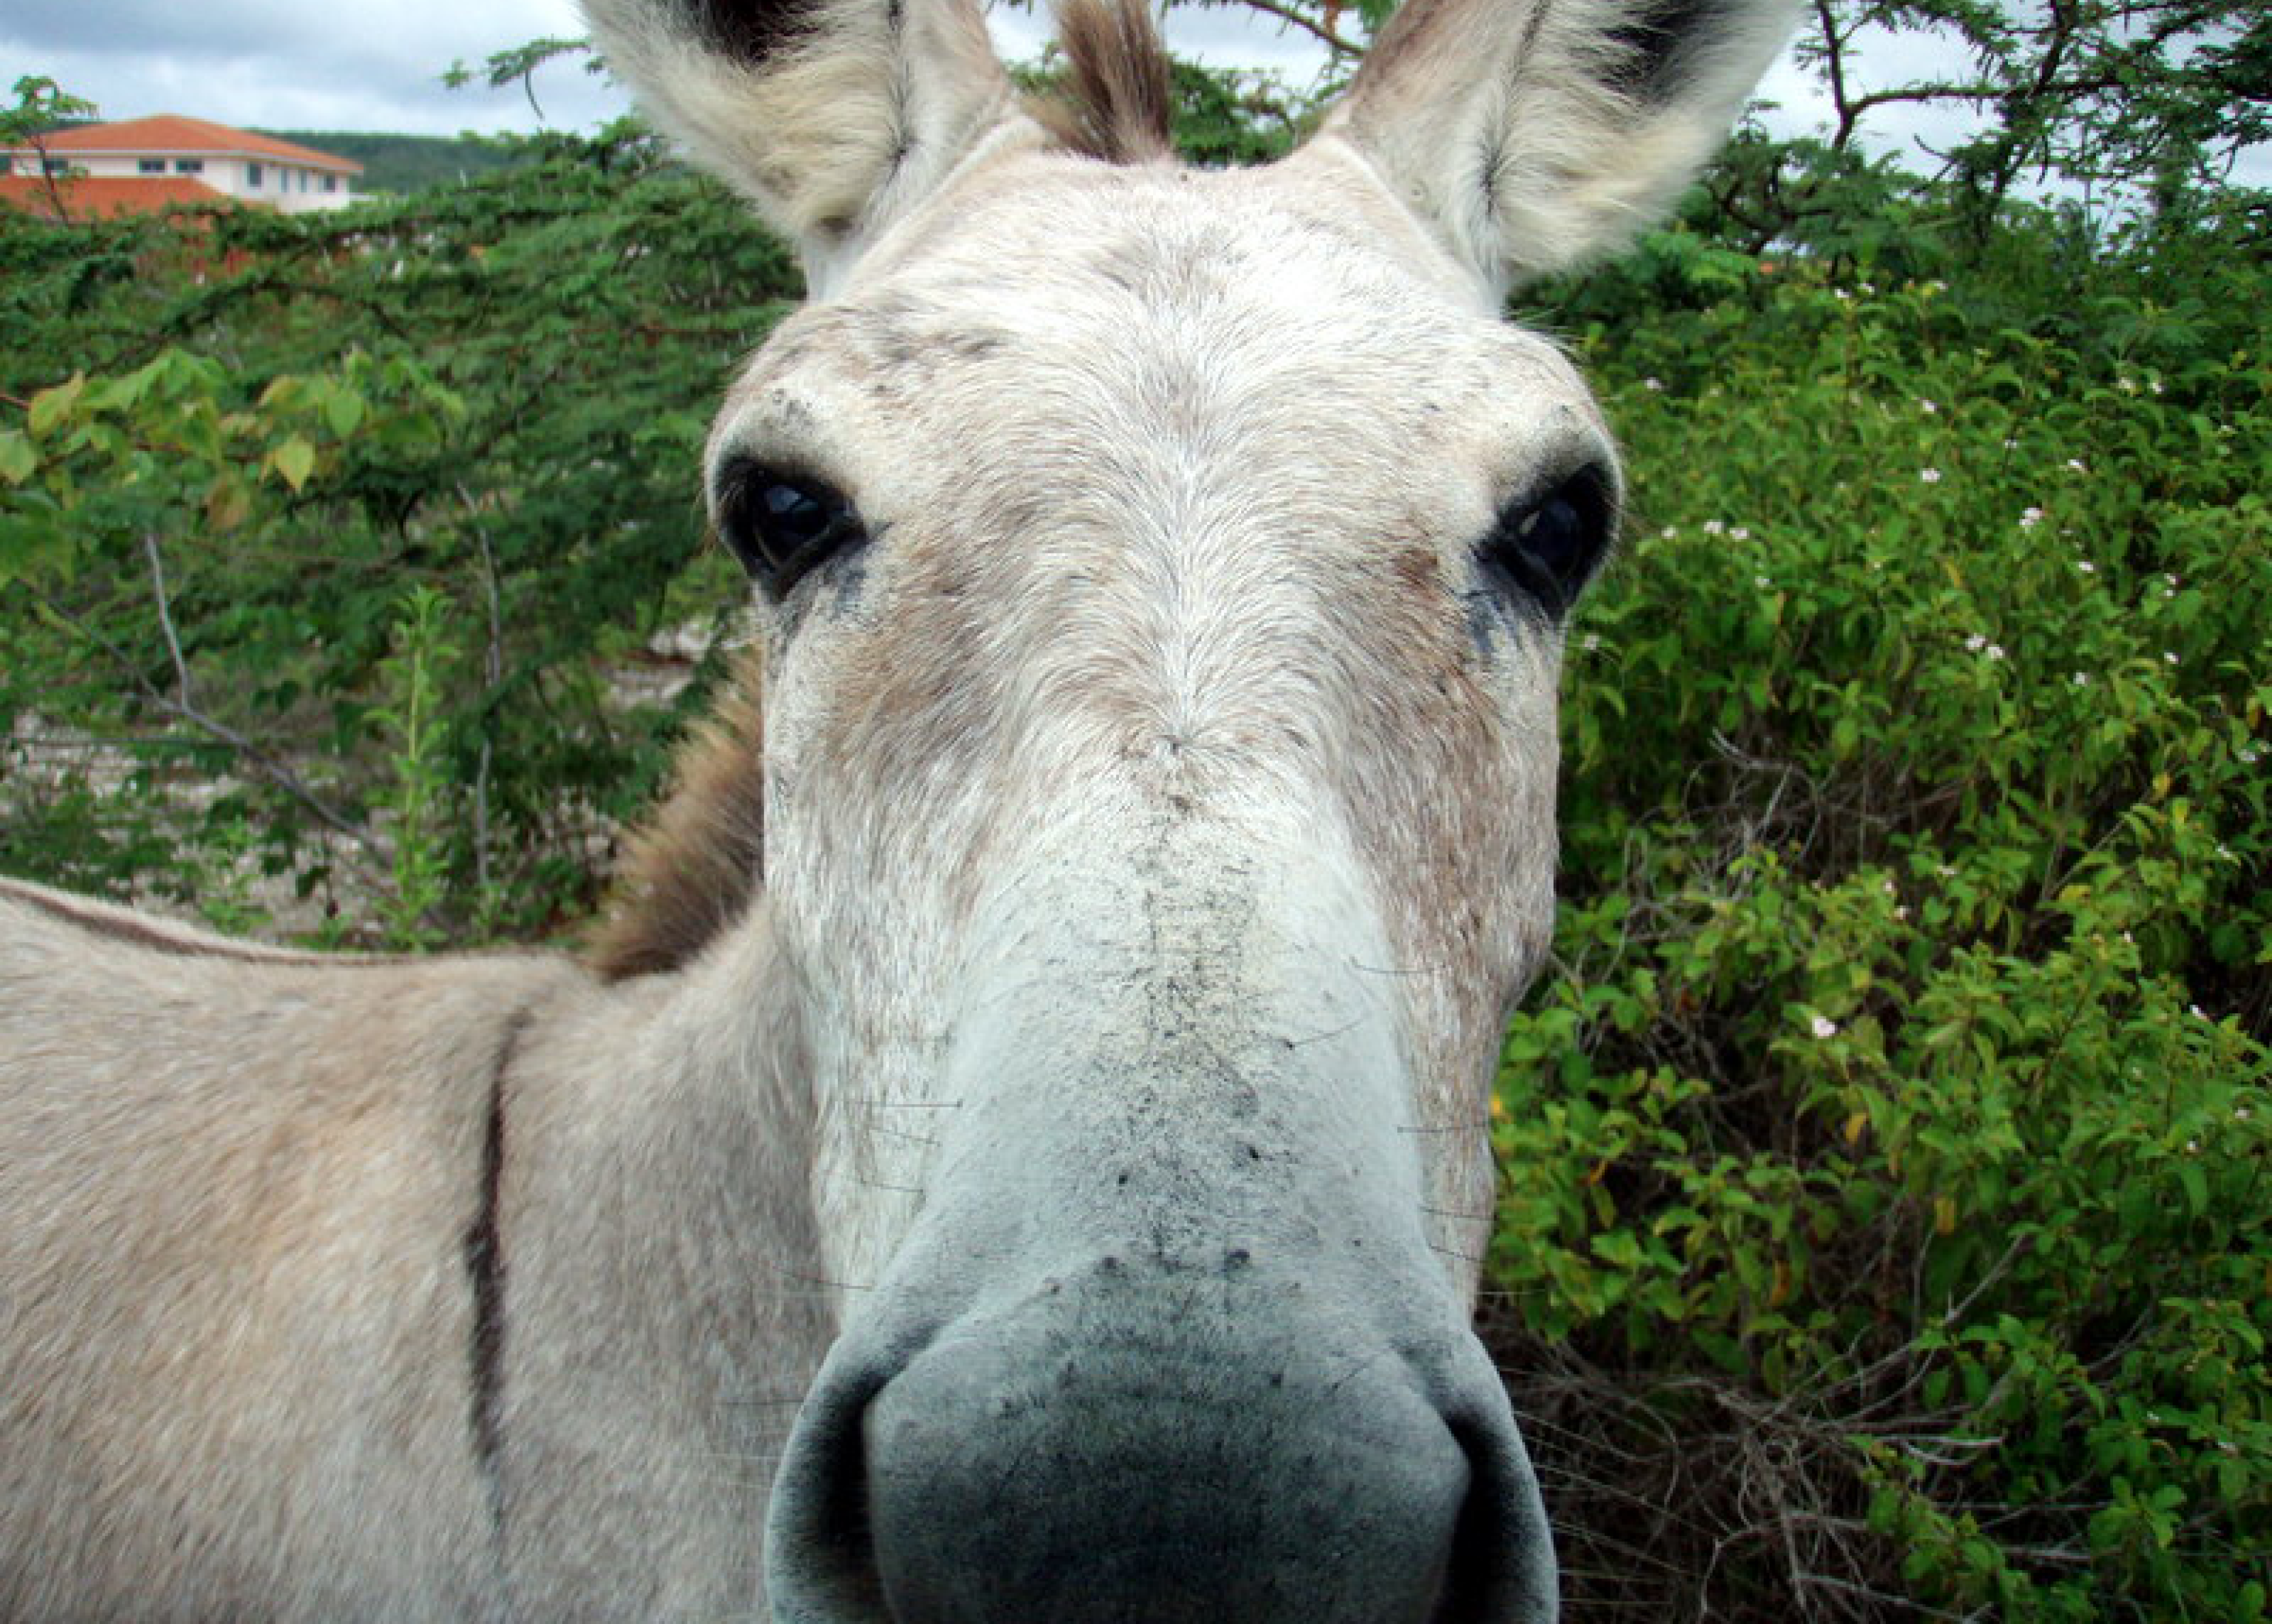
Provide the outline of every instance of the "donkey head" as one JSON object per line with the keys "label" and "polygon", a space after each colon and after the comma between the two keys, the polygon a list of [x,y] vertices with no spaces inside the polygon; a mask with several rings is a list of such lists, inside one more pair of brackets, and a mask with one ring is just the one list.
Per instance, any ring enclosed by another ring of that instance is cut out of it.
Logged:
{"label": "donkey head", "polygon": [[770,1511],[767,1593],[777,1617],[841,1621],[1197,1620],[1332,1624],[1547,1619],[1555,1609],[1548,1527],[1499,1381],[1467,1321],[1494,1195],[1484,1104],[1498,1032],[1551,929],[1556,690],[1564,617],[1610,544],[1619,486],[1612,445],[1584,385],[1553,346],[1498,320],[1509,283],[1594,254],[1645,221],[1711,152],[1785,29],[1786,0],[1409,0],[1322,130],[1292,157],[1261,170],[1195,174],[1165,155],[1165,78],[1141,15],[1081,7],[1066,19],[1084,105],[1050,124],[1020,106],[971,0],[586,0],[606,52],[661,123],[801,244],[816,300],[781,326],[731,392],[706,454],[712,519],[754,575],[767,657],[765,889],[811,1074],[819,1141],[813,1189],[833,1277],[862,1289],[793,1434]]}

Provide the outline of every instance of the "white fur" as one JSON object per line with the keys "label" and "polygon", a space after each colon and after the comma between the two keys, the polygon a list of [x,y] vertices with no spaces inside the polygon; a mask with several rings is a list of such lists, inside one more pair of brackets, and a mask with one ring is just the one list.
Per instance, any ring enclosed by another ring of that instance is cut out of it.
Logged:
{"label": "white fur", "polygon": [[1755,84],[1791,33],[1798,9],[1788,0],[1740,0],[1680,60],[1678,86],[1662,102],[1642,100],[1617,88],[1621,54],[1610,32],[1636,9],[1612,0],[1450,0],[1408,8],[1400,50],[1389,38],[1325,125],[1325,138],[1347,141],[1377,166],[1388,186],[1439,230],[1452,251],[1493,289],[1581,264],[1618,248],[1659,216],[1721,145]]}

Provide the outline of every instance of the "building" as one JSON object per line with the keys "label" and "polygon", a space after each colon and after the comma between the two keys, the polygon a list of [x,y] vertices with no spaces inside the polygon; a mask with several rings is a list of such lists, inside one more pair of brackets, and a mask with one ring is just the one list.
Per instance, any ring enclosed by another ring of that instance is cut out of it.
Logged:
{"label": "building", "polygon": [[45,213],[53,206],[41,165],[56,174],[65,213],[100,216],[161,208],[180,203],[256,203],[292,213],[340,207],[354,200],[353,183],[362,168],[355,161],[266,136],[197,119],[167,115],[55,131],[41,138],[40,148],[18,147],[1,154],[0,200]]}

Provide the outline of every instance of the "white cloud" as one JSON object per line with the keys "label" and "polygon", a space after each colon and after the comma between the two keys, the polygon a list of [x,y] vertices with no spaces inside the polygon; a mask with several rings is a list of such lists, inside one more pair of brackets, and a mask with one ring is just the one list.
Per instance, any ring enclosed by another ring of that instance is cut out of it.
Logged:
{"label": "white cloud", "polygon": [[[535,120],[519,88],[448,90],[439,78],[455,61],[476,66],[490,53],[539,37],[580,34],[584,29],[572,0],[490,0],[476,8],[452,0],[392,0],[386,5],[310,5],[304,0],[204,0],[192,7],[156,0],[11,0],[0,24],[0,60],[15,74],[39,73],[96,102],[106,119],[171,112],[235,124],[298,129],[363,129],[435,133],[534,127]],[[622,109],[621,95],[571,64],[548,68],[537,84],[549,123],[579,127]]]}

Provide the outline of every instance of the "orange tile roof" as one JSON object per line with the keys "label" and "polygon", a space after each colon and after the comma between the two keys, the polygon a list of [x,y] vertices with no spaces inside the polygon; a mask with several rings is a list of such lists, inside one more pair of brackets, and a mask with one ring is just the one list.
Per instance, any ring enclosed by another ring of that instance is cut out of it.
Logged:
{"label": "orange tile roof", "polygon": [[[108,218],[124,213],[150,213],[177,205],[220,204],[233,205],[237,201],[189,176],[103,178],[74,176],[57,178],[64,212],[71,217]],[[43,178],[26,176],[0,176],[0,203],[53,219],[54,199]]]}
{"label": "orange tile roof", "polygon": [[60,153],[231,153],[288,161],[342,174],[361,174],[363,166],[353,161],[264,135],[186,116],[163,115],[54,131],[41,138],[41,144],[49,151]]}

